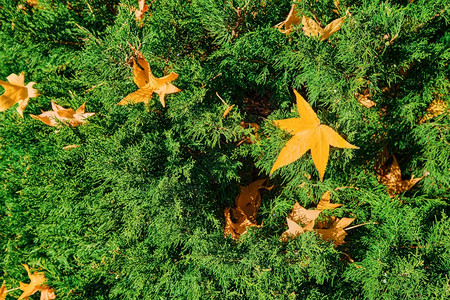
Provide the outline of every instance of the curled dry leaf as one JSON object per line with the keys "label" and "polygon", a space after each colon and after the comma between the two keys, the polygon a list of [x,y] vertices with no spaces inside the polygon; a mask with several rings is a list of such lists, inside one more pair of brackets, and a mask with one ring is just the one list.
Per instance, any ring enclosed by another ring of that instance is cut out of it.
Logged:
{"label": "curled dry leaf", "polygon": [[85,113],[85,103],[82,104],[76,111],[72,109],[67,109],[57,104],[52,101],[51,103],[53,111],[49,111],[43,112],[39,115],[35,115],[31,114],[29,115],[33,118],[41,121],[45,124],[49,126],[57,126],[58,124],[57,119],[64,124],[70,125],[71,127],[75,127],[83,124],[87,121],[85,119],[96,114],[94,113]]}
{"label": "curled dry leaf", "polygon": [[330,127],[322,124],[309,104],[296,90],[294,90],[297,100],[297,107],[300,117],[273,121],[274,125],[287,132],[294,135],[285,145],[282,149],[270,172],[270,175],[276,170],[297,160],[302,156],[310,149],[313,161],[318,171],[321,180],[322,182],[328,160],[330,146],[342,148],[348,148],[359,149],[359,148],[347,142]]}
{"label": "curled dry leaf", "polygon": [[322,195],[321,199],[317,205],[317,209],[321,210],[328,209],[334,209],[343,206],[343,204],[334,204],[330,203],[331,199],[331,195],[329,191],[327,191]]}
{"label": "curled dry leaf", "polygon": [[443,114],[447,112],[447,114],[450,110],[447,103],[445,102],[440,98],[435,98],[432,102],[428,107],[426,111],[426,114],[420,119],[419,124],[421,124],[428,120]]}
{"label": "curled dry leaf", "polygon": [[154,93],[158,93],[160,101],[163,107],[165,107],[165,95],[173,93],[180,92],[181,90],[169,82],[176,80],[179,74],[172,72],[168,75],[157,79],[152,73],[149,65],[142,53],[131,47],[134,52],[136,59],[133,59],[133,80],[139,89],[122,99],[117,105],[122,105],[133,104],[143,102],[147,105],[153,94]]}
{"label": "curled dry leaf", "polygon": [[318,234],[321,235],[322,239],[334,242],[335,246],[338,246],[344,243],[344,239],[346,235],[346,231],[343,229],[352,223],[354,220],[354,218],[344,218],[340,219],[336,218],[331,227],[327,229],[315,229]]}
{"label": "curled dry leaf", "polygon": [[29,98],[40,96],[32,86],[36,83],[30,81],[25,87],[24,82],[24,71],[20,75],[12,74],[7,77],[7,82],[0,80],[0,85],[6,90],[0,97],[0,111],[4,111],[12,106],[17,103],[20,105],[16,109],[23,118],[23,112],[28,104]]}
{"label": "curled dry leaf", "polygon": [[387,191],[390,197],[392,198],[399,194],[403,193],[411,188],[419,181],[424,177],[414,178],[414,176],[408,180],[402,180],[401,171],[396,158],[393,154],[393,161],[388,171],[386,164],[383,165],[378,171],[379,171],[377,175],[380,182],[387,187]]}
{"label": "curled dry leaf", "polygon": [[[274,26],[274,27],[279,29],[281,33],[289,34],[293,29],[292,25],[299,25],[301,21],[302,20],[298,17],[299,13],[298,8],[297,10],[296,4],[293,4],[287,17],[286,20],[283,21]],[[285,27],[284,28],[284,29],[281,28]]]}
{"label": "curled dry leaf", "polygon": [[[139,22],[137,23],[141,23],[142,21],[144,17],[145,12],[147,12],[149,8],[148,7],[145,3],[145,0],[138,0],[139,8],[134,10],[136,19]],[[141,28],[142,24],[140,26]]]}
{"label": "curled dry leaf", "polygon": [[24,263],[23,265],[27,272],[30,279],[30,283],[28,284],[27,284],[20,282],[20,288],[23,292],[19,298],[17,299],[19,300],[24,299],[28,299],[29,296],[32,295],[43,288],[43,284],[46,280],[46,279],[43,272],[34,272],[32,275],[31,273],[28,266]]}
{"label": "curled dry leaf", "polygon": [[[235,201],[236,209],[226,208],[224,212],[225,220],[225,226],[224,233],[225,237],[230,236],[234,239],[238,239],[241,235],[245,233],[248,227],[257,226],[256,222],[257,212],[261,203],[261,197],[259,189],[264,188],[269,190],[273,187],[268,187],[264,186],[265,179],[258,180],[245,187],[241,187],[241,191]],[[231,216],[231,212],[237,221],[233,223]]]}

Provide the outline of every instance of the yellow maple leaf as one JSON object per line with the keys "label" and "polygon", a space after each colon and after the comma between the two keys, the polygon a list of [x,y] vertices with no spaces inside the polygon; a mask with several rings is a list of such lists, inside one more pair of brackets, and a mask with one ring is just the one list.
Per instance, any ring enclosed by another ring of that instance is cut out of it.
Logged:
{"label": "yellow maple leaf", "polygon": [[388,172],[386,166],[382,166],[379,171],[377,175],[380,182],[387,187],[387,192],[392,199],[395,195],[403,193],[411,188],[419,181],[424,177],[414,178],[414,176],[408,180],[402,180],[402,176],[400,168],[396,158],[393,154],[393,161],[390,167]]}
{"label": "yellow maple leaf", "polygon": [[133,104],[143,102],[147,105],[152,96],[156,92],[159,96],[162,106],[165,107],[165,95],[181,91],[181,90],[169,82],[176,80],[179,74],[172,72],[168,75],[161,78],[156,78],[152,73],[149,65],[142,53],[131,47],[135,53],[136,59],[133,59],[133,80],[139,89],[136,91],[128,95],[119,102],[118,105],[122,105]]}
{"label": "yellow maple leaf", "polygon": [[85,119],[96,114],[94,113],[85,113],[85,104],[82,104],[76,111],[72,109],[67,109],[57,104],[52,101],[51,103],[53,111],[43,111],[40,115],[36,115],[30,114],[32,118],[39,120],[49,126],[57,126],[58,124],[57,120],[61,121],[62,123],[67,124],[74,127],[84,124],[86,122]]}
{"label": "yellow maple leaf", "polygon": [[297,160],[307,152],[310,148],[313,161],[318,171],[321,180],[322,182],[328,160],[330,146],[342,148],[348,148],[359,149],[359,148],[347,142],[331,128],[325,125],[321,124],[319,120],[311,107],[301,95],[294,89],[297,101],[297,107],[300,117],[273,121],[274,125],[287,132],[293,135],[293,136],[282,149],[270,172],[270,175],[276,170]]}
{"label": "yellow maple leaf", "polygon": [[303,14],[302,21],[304,34],[307,36],[319,36],[321,41],[323,41],[327,39],[334,33],[338,31],[341,27],[346,18],[345,16],[337,19],[328,24],[325,28],[323,28],[312,19],[304,15]]}
{"label": "yellow maple leaf", "polygon": [[16,109],[23,118],[23,112],[27,105],[30,98],[36,97],[39,95],[36,90],[32,87],[36,82],[29,82],[25,87],[24,82],[24,71],[20,75],[12,74],[7,77],[7,82],[0,80],[0,85],[6,90],[0,97],[0,111],[4,111],[12,106],[17,103],[20,105]]}
{"label": "yellow maple leaf", "polygon": [[34,272],[32,275],[31,273],[28,266],[24,263],[23,265],[27,272],[30,279],[30,283],[28,284],[27,284],[20,282],[20,288],[23,292],[19,298],[17,299],[19,300],[24,299],[28,299],[29,296],[32,295],[38,291],[42,289],[42,286],[46,279],[43,272]]}
{"label": "yellow maple leaf", "polygon": [[41,291],[40,289],[41,294],[40,296],[40,300],[49,300],[56,299],[56,295],[53,289],[45,285],[43,285]]}

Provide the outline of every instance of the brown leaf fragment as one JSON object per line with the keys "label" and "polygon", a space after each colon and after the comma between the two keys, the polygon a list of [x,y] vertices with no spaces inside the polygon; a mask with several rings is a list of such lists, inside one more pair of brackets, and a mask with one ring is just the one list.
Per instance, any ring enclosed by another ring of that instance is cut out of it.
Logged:
{"label": "brown leaf fragment", "polygon": [[[279,29],[281,33],[289,34],[293,29],[292,25],[299,25],[301,21],[302,20],[298,17],[299,13],[298,8],[297,10],[296,4],[293,4],[287,17],[286,20],[283,21],[274,26],[274,27]],[[284,26],[284,29],[281,28]]]}
{"label": "brown leaf fragment", "polygon": [[121,105],[134,104],[144,102],[146,105],[152,97],[153,93],[159,94],[160,101],[163,107],[165,107],[165,95],[180,92],[181,90],[169,82],[171,82],[178,78],[178,74],[173,72],[161,78],[156,78],[152,73],[149,65],[142,53],[130,45],[130,46],[134,52],[136,59],[133,59],[133,80],[139,89],[123,98],[117,105]]}
{"label": "brown leaf fragment", "polygon": [[227,237],[231,235],[231,238],[236,240],[240,238],[240,236],[246,233],[248,227],[257,227],[257,225],[251,222],[243,212],[239,209],[233,209],[234,217],[238,218],[236,224],[231,218],[230,208],[226,208],[224,211],[225,221],[224,236]]}
{"label": "brown leaf fragment", "polygon": [[20,288],[23,292],[19,298],[17,299],[19,300],[24,299],[28,299],[29,296],[32,295],[43,288],[42,286],[46,279],[43,272],[34,272],[32,275],[29,269],[28,265],[24,264],[23,265],[27,272],[30,279],[30,283],[28,284],[27,284],[20,282]]}
{"label": "brown leaf fragment", "polygon": [[45,124],[49,126],[55,126],[59,125],[57,121],[58,119],[62,123],[68,125],[72,127],[76,127],[77,126],[82,125],[86,122],[85,118],[86,119],[96,114],[94,113],[85,113],[85,104],[82,104],[76,111],[72,109],[67,109],[59,105],[52,101],[51,103],[52,107],[52,111],[43,112],[39,115],[35,115],[31,114],[29,115],[33,118],[41,121]]}
{"label": "brown leaf fragment", "polygon": [[134,7],[135,16],[138,23],[140,23],[140,27],[142,26],[141,22],[143,21],[144,15],[148,10],[148,6],[145,4],[145,0],[138,0],[138,7],[140,8],[136,9]]}
{"label": "brown leaf fragment", "polygon": [[65,150],[71,150],[79,147],[79,145],[72,144],[74,145],[68,145],[63,147],[62,149]]}
{"label": "brown leaf fragment", "polygon": [[43,285],[41,291],[40,300],[49,300],[56,299],[56,295],[54,291],[54,289],[47,287],[49,286]]}
{"label": "brown leaf fragment", "polygon": [[29,98],[40,96],[32,86],[36,83],[30,81],[25,87],[24,82],[24,71],[20,75],[12,74],[7,77],[7,82],[0,80],[0,85],[6,90],[0,97],[0,111],[4,111],[12,106],[17,103],[20,105],[17,108],[18,113],[23,117],[23,112],[28,104]]}
{"label": "brown leaf fragment", "polygon": [[7,293],[7,289],[5,283],[5,281],[3,281],[2,286],[0,288],[0,300],[5,300],[6,298]]}
{"label": "brown leaf fragment", "polygon": [[345,232],[344,228],[354,221],[354,218],[344,218],[340,219],[336,218],[331,228],[327,229],[315,229],[318,234],[321,235],[322,239],[334,242],[335,246],[338,246],[344,243],[344,239],[346,235],[346,230]]}
{"label": "brown leaf fragment", "polygon": [[237,197],[235,201],[236,208],[242,211],[248,218],[251,222],[256,223],[257,212],[260,206],[261,202],[261,195],[259,191],[260,188],[271,189],[263,185],[267,179],[262,179],[251,183],[247,186],[241,187],[241,192]]}
{"label": "brown leaf fragment", "polygon": [[331,196],[329,190],[322,195],[321,199],[317,205],[317,209],[321,210],[328,209],[334,209],[343,206],[343,204],[334,204],[330,203],[331,199]]}
{"label": "brown leaf fragment", "polygon": [[359,103],[367,108],[372,108],[370,107],[376,106],[376,104],[375,102],[371,100],[372,95],[370,94],[369,89],[365,89],[362,93],[355,93],[355,97],[356,97]]}
{"label": "brown leaf fragment", "polygon": [[441,99],[436,97],[428,107],[426,111],[426,114],[420,119],[419,124],[423,124],[424,122],[428,120],[436,117],[445,113],[446,113],[450,112],[449,107],[448,109],[448,104]]}
{"label": "brown leaf fragment", "polygon": [[314,222],[317,218],[321,212],[323,210],[308,210],[303,207],[297,202],[293,205],[292,211],[288,216],[288,218],[300,224],[305,227],[306,226],[311,226],[311,221],[314,226]]}
{"label": "brown leaf fragment", "polygon": [[403,193],[411,188],[419,181],[424,177],[414,178],[414,176],[408,180],[402,180],[402,176],[401,171],[396,158],[393,154],[393,161],[389,169],[389,173],[387,170],[387,166],[385,165],[381,167],[379,171],[378,178],[381,183],[387,187],[388,195],[392,198],[399,194]]}

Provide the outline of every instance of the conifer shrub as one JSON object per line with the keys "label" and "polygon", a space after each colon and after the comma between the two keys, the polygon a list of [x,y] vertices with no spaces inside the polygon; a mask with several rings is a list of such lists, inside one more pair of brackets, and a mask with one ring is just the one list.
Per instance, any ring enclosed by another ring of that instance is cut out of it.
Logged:
{"label": "conifer shrub", "polygon": [[[0,279],[10,290],[29,280],[21,263],[43,273],[59,299],[444,299],[449,297],[450,248],[448,202],[450,186],[449,147],[449,1],[307,0],[296,2],[285,0],[163,0],[145,1],[149,8],[140,20],[135,19],[139,1],[49,0],[27,1],[0,0],[0,80],[5,81],[10,74],[25,71],[25,83],[34,82],[40,96],[30,99],[22,119],[14,107],[0,113]],[[271,190],[261,190],[261,202],[256,221],[259,227],[251,227],[236,240],[224,235],[224,209],[234,206],[241,187],[268,177],[273,165],[291,135],[275,126],[272,121],[298,117],[294,88],[307,100],[321,121],[359,149],[331,148],[323,183],[309,151],[299,159],[275,171],[266,184]],[[343,244],[337,246],[310,231],[286,242],[279,239],[287,229],[286,220],[295,202],[312,209],[326,191],[331,191],[331,200],[344,206],[322,212],[317,222],[326,221],[328,217],[355,218]],[[142,53],[158,79],[174,71],[180,76],[172,82],[181,92],[166,95],[165,108],[154,94],[148,104],[117,105],[124,97],[137,90],[132,69],[134,55],[133,47]],[[304,34],[301,21],[287,34],[274,27],[286,18],[294,2],[301,20],[302,14],[324,26],[346,15],[341,28],[325,40]],[[84,125],[49,127],[30,116],[51,109],[51,101],[72,110],[85,103],[87,112],[96,112]],[[404,180],[425,176],[411,188],[391,197],[379,178],[382,158],[389,167],[396,157]],[[8,292],[6,299],[19,298],[21,290]],[[427,109],[439,99],[441,113]],[[363,99],[369,99],[377,105],[366,108]],[[235,105],[224,118],[225,109]],[[39,299],[38,292],[29,299]]]}

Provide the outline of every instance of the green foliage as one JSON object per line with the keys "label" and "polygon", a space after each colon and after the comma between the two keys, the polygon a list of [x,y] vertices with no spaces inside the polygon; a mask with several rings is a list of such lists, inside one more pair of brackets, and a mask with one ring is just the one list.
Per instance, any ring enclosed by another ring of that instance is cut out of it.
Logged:
{"label": "green foliage", "polygon": [[[59,298],[70,299],[394,299],[446,299],[449,295],[450,250],[448,207],[450,183],[449,113],[418,124],[426,109],[439,93],[448,104],[450,41],[448,21],[449,1],[340,1],[340,11],[336,14],[332,0],[304,0],[297,6],[308,17],[316,16],[323,26],[350,11],[341,29],[325,41],[303,35],[300,24],[288,37],[273,27],[285,18],[292,3],[287,0],[184,1],[180,0],[148,0],[149,9],[140,28],[129,5],[137,7],[137,1],[40,1],[34,8],[23,1],[0,0],[0,81],[10,74],[25,71],[25,82],[35,81],[41,96],[31,99],[22,119],[13,108],[0,114],[0,278],[10,289],[27,280],[21,262],[44,271]],[[264,192],[257,222],[264,226],[251,229],[237,242],[223,236],[223,208],[232,206],[241,186],[267,176],[278,154],[290,136],[269,121],[297,116],[292,88],[297,89],[313,107],[320,119],[360,149],[356,150],[332,148],[323,184],[309,154],[275,172],[270,179],[273,190]],[[337,248],[309,232],[285,244],[278,239],[286,228],[285,219],[296,201],[309,209],[325,191],[331,191],[333,201],[344,206],[322,215],[357,218],[353,224],[368,224],[349,230],[345,243]],[[156,95],[148,105],[116,106],[123,97],[136,90],[130,65],[132,53],[128,43],[142,51],[157,78],[174,71],[180,75],[173,83],[183,91],[166,96],[166,108],[162,108]],[[397,156],[404,178],[430,173],[408,192],[391,199],[376,178],[377,155],[385,148]],[[86,102],[87,112],[97,112],[85,126],[50,128],[27,115],[50,109],[50,101],[73,109]],[[367,88],[377,105],[369,109],[360,105],[354,94]],[[258,140],[251,129],[241,127],[241,121],[259,123]],[[225,119],[221,116],[226,108],[216,93],[229,105],[236,105]],[[237,145],[245,136],[252,136],[254,143]],[[63,151],[64,146],[76,144],[80,147]],[[340,186],[352,187],[333,192]]]}

